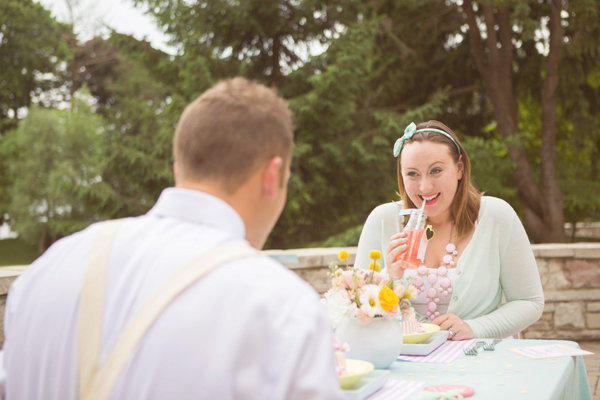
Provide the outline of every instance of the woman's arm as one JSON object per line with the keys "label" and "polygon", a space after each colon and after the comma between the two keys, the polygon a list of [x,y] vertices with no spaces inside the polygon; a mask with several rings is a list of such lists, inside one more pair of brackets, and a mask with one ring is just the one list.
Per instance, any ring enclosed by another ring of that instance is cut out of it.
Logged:
{"label": "woman's arm", "polygon": [[502,223],[506,223],[507,229],[501,229],[500,246],[500,265],[499,278],[506,303],[502,305],[496,310],[482,317],[466,320],[473,330],[476,337],[504,337],[518,333],[539,319],[543,311],[544,305],[544,297],[538,268],[528,237],[522,224],[515,212],[507,204],[502,216]]}

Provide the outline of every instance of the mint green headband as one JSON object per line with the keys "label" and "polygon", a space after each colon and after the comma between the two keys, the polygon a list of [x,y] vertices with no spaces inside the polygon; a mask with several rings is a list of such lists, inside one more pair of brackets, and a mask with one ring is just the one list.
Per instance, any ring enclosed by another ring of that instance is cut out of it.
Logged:
{"label": "mint green headband", "polygon": [[398,157],[402,149],[405,142],[406,141],[412,138],[414,134],[421,132],[434,132],[439,133],[445,136],[451,140],[456,146],[460,155],[461,151],[460,147],[454,138],[448,133],[442,130],[430,128],[417,129],[415,122],[411,122],[405,129],[403,136],[396,141],[394,145],[393,152],[394,157]]}

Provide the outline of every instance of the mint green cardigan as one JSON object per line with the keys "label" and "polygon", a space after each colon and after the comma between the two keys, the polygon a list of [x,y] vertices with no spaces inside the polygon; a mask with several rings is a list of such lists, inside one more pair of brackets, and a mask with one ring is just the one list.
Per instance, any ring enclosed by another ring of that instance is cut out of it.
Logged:
{"label": "mint green cardigan", "polygon": [[[473,237],[457,261],[457,277],[453,284],[453,293],[447,313],[455,314],[469,324],[477,338],[496,337],[501,338],[516,334],[539,319],[544,309],[544,296],[536,261],[528,238],[520,219],[510,205],[503,200],[483,195]],[[401,219],[398,213],[402,208],[401,202],[391,202],[376,207],[367,218],[360,236],[355,263],[355,267],[364,268],[369,265],[369,250],[379,250],[384,254],[390,237],[402,229]]]}

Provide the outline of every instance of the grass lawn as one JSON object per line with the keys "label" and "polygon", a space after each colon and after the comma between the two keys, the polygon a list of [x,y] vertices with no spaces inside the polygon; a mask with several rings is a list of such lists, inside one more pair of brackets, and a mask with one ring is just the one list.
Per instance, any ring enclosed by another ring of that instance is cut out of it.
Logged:
{"label": "grass lawn", "polygon": [[38,257],[38,254],[36,246],[28,244],[19,239],[4,239],[0,241],[0,266],[15,265],[22,265],[29,264]]}

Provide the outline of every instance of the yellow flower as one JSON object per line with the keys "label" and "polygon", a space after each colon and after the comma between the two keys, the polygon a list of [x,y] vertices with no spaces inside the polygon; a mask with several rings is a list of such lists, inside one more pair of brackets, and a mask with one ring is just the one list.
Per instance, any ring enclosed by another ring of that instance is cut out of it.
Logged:
{"label": "yellow flower", "polygon": [[369,265],[369,270],[373,270],[373,269],[377,272],[379,272],[381,268],[379,263],[375,262],[371,262]]}
{"label": "yellow flower", "polygon": [[349,253],[345,250],[341,250],[338,254],[338,259],[341,261],[346,261],[349,257]]}
{"label": "yellow flower", "polygon": [[392,312],[399,302],[399,298],[394,292],[393,290],[386,286],[380,290],[379,295],[379,299],[381,308],[388,312]]}
{"label": "yellow flower", "polygon": [[377,250],[371,250],[369,254],[369,257],[374,260],[381,258],[381,252]]}

